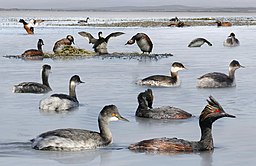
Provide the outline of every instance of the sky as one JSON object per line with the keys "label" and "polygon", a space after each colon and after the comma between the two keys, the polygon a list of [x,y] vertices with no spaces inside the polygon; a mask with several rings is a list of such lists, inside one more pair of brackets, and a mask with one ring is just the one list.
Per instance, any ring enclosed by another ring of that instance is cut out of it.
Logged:
{"label": "sky", "polygon": [[1,3],[0,8],[9,8],[32,9],[75,9],[80,9],[104,7],[128,6],[150,6],[173,5],[181,5],[197,7],[256,7],[256,0],[124,0],[126,1],[120,0],[39,0],[41,1],[35,0],[28,0],[24,1],[20,0],[0,0]]}

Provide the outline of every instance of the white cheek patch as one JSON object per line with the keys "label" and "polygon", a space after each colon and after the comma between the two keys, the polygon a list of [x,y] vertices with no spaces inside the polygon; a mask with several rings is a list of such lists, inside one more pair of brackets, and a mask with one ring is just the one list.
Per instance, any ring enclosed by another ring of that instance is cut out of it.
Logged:
{"label": "white cheek patch", "polygon": [[176,67],[172,67],[171,70],[171,72],[177,72],[184,69],[185,68]]}
{"label": "white cheek patch", "polygon": [[119,119],[118,118],[114,116],[114,117],[109,118],[109,121],[118,121]]}
{"label": "white cheek patch", "polygon": [[73,87],[77,85],[79,83],[77,83],[73,81],[71,81],[71,86]]}

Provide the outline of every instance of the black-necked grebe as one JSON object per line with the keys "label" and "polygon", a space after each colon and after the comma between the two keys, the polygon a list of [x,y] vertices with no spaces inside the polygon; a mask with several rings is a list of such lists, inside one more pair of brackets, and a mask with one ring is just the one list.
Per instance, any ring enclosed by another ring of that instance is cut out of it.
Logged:
{"label": "black-necked grebe", "polygon": [[20,56],[22,59],[29,60],[42,60],[44,58],[44,54],[42,48],[42,47],[44,44],[43,40],[41,39],[39,39],[37,43],[37,49],[31,49],[27,50]]}
{"label": "black-necked grebe", "polygon": [[192,115],[189,113],[181,109],[175,107],[169,106],[165,106],[154,108],[152,107],[153,101],[153,93],[151,89],[147,89],[145,92],[141,92],[138,96],[137,98],[138,100],[138,104],[139,104],[135,115],[138,117],[146,118],[159,119],[186,119],[191,117]]}
{"label": "black-necked grebe", "polygon": [[178,75],[178,71],[186,69],[183,64],[182,64],[178,62],[174,62],[172,65],[170,73],[171,74],[170,76],[160,75],[156,75],[150,76],[141,80],[139,80],[138,79],[137,84],[141,85],[152,86],[171,87],[173,87],[180,86],[181,82]]}
{"label": "black-necked grebe", "polygon": [[86,32],[78,32],[78,34],[88,39],[90,44],[91,42],[93,45],[94,50],[96,53],[103,54],[108,54],[107,47],[108,40],[112,37],[116,37],[121,35],[125,33],[121,32],[115,32],[110,34],[106,37],[105,38],[102,36],[102,32],[98,32],[98,39],[94,38],[90,33]]}
{"label": "black-necked grebe", "polygon": [[165,137],[161,138],[157,138],[146,140],[144,140],[134,144],[131,144],[128,148],[133,151],[140,152],[150,152],[165,153],[186,152],[209,151],[214,149],[212,133],[212,124],[217,120],[221,118],[226,117],[234,118],[236,117],[225,112],[219,103],[211,96],[210,95],[209,100],[207,100],[208,103],[203,110],[199,118],[199,125],[201,129],[201,139],[198,141],[189,141],[181,139],[173,138],[167,138]]}
{"label": "black-necked grebe", "polygon": [[199,78],[198,77],[197,87],[202,88],[216,88],[231,87],[236,85],[235,82],[235,71],[241,67],[245,67],[241,65],[240,64],[238,61],[234,60],[230,63],[229,68],[229,74],[227,75],[223,73],[216,72],[210,73],[208,73],[204,75]]}
{"label": "black-necked grebe", "polygon": [[20,19],[19,22],[24,24],[23,25],[23,26],[27,33],[30,34],[34,34],[34,27],[38,26],[40,23],[44,21],[45,20],[37,20],[33,19],[29,20],[29,23],[27,23],[24,19]]}
{"label": "black-necked grebe", "polygon": [[77,85],[84,82],[79,79],[81,78],[77,75],[73,75],[75,76],[72,76],[69,82],[69,95],[65,94],[53,94],[49,97],[50,98],[42,99],[39,104],[39,108],[44,111],[55,111],[57,112],[62,111],[66,111],[75,108],[79,106],[79,102],[77,99],[75,90]]}
{"label": "black-necked grebe", "polygon": [[149,37],[149,36],[144,33],[138,33],[135,35],[128,41],[127,42],[125,45],[131,45],[135,43],[135,40],[138,46],[144,54],[145,52],[150,53],[151,53],[153,48],[153,44]]}
{"label": "black-necked grebe", "polygon": [[231,33],[225,41],[224,41],[223,45],[227,47],[233,47],[241,45],[240,44],[239,40],[236,38],[234,33]]}
{"label": "black-necked grebe", "polygon": [[42,85],[41,83],[33,82],[24,82],[17,85],[14,85],[13,90],[14,93],[46,93],[52,90],[49,84],[48,79],[49,75],[51,71],[51,66],[46,64],[42,66],[41,74],[42,80]]}
{"label": "black-necked grebe", "polygon": [[218,20],[215,22],[217,25],[217,27],[223,26],[226,27],[232,26],[232,23],[228,22],[222,22]]}
{"label": "black-necked grebe", "polygon": [[56,42],[55,43],[53,48],[53,52],[56,53],[60,52],[65,46],[69,46],[73,44],[74,44],[74,37],[70,35],[67,35],[67,37],[59,40]]}
{"label": "black-necked grebe", "polygon": [[193,40],[189,43],[188,47],[200,47],[205,43],[206,43],[210,46],[212,46],[212,45],[209,41],[204,38],[197,38]]}
{"label": "black-necked grebe", "polygon": [[88,24],[88,22],[90,18],[88,17],[87,16],[86,20],[80,20],[79,19],[78,24]]}
{"label": "black-necked grebe", "polygon": [[109,128],[109,121],[116,121],[120,120],[129,121],[120,115],[116,106],[114,105],[109,105],[105,106],[99,114],[98,119],[99,132],[92,131],[80,129],[74,129],[70,128],[64,129],[59,129],[43,133],[31,140],[32,144],[32,148],[38,150],[61,151],[76,151],[86,149],[94,149],[98,147],[102,147],[111,144],[113,140],[111,132]]}

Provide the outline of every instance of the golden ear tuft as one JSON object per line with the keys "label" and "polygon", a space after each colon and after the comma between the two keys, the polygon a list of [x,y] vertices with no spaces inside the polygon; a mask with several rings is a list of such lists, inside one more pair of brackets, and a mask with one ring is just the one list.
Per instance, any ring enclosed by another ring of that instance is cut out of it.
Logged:
{"label": "golden ear tuft", "polygon": [[112,112],[112,116],[115,117],[118,115],[114,113],[113,114]]}

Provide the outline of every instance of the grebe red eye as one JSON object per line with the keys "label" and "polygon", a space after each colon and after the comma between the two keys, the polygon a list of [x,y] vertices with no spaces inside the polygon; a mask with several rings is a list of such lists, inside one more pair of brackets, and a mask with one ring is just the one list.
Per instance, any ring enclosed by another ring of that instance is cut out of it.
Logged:
{"label": "grebe red eye", "polygon": [[216,109],[215,112],[218,113],[221,111],[218,109]]}

